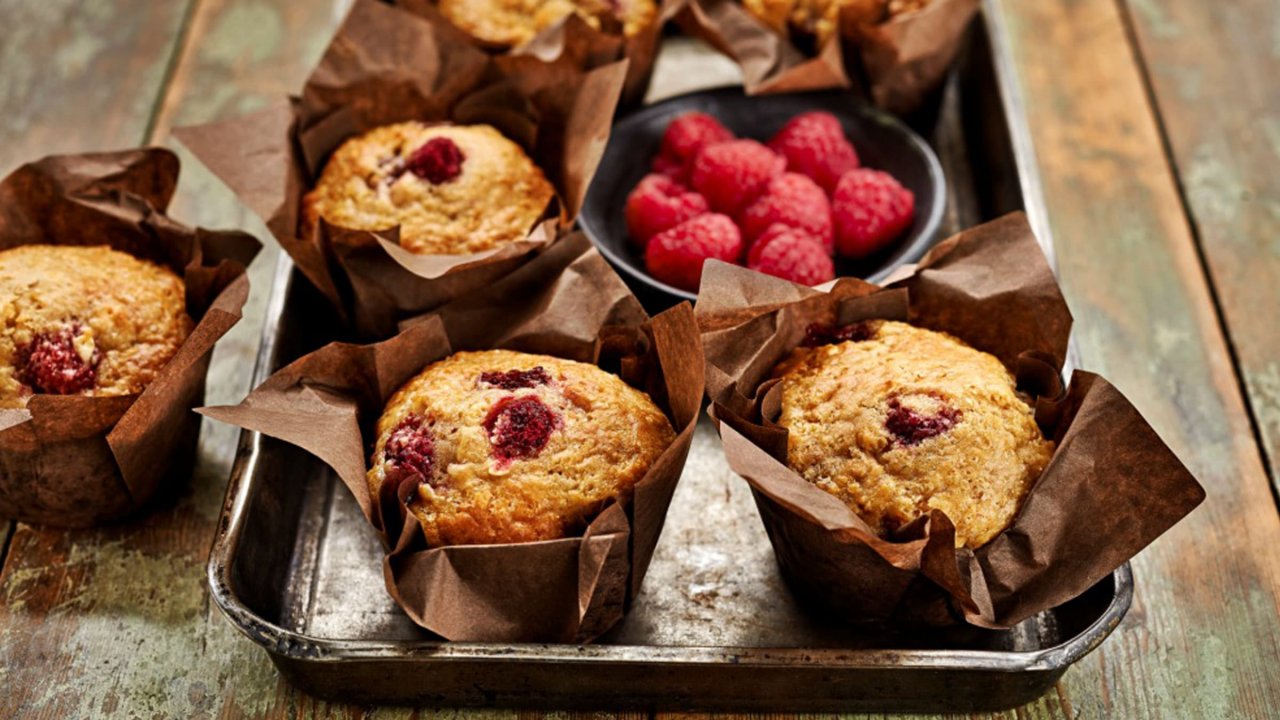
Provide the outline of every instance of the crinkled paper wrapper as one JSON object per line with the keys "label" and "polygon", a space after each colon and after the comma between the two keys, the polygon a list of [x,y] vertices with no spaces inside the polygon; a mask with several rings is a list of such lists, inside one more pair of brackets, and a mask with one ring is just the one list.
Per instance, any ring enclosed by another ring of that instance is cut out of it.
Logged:
{"label": "crinkled paper wrapper", "polygon": [[[438,307],[472,289],[487,286],[553,243],[575,220],[607,142],[627,63],[621,60],[586,72],[567,60],[548,63],[531,56],[489,56],[441,18],[434,22],[373,0],[357,0],[299,96],[239,119],[174,130],[176,135],[260,217],[301,271],[328,299],[361,338],[385,338],[394,332],[398,322]],[[346,229],[323,222],[302,238],[301,203],[332,152],[348,138],[379,126],[410,120],[492,125],[524,148],[555,186],[558,200],[548,209],[550,219],[535,226],[525,240],[477,253],[457,255],[415,255],[398,245],[399,227],[377,232]]]}
{"label": "crinkled paper wrapper", "polygon": [[822,44],[812,56],[801,51],[785,36],[765,25],[735,0],[690,0],[678,19],[687,32],[701,38],[736,60],[741,65],[748,94],[761,94],[855,87],[864,91],[875,104],[897,114],[906,115],[920,108],[932,91],[939,87],[958,53],[967,28],[979,7],[979,0],[934,0],[920,11],[901,14],[877,25],[857,25]]}
{"label": "crinkled paper wrapper", "polygon": [[[621,95],[623,104],[634,105],[642,101],[648,89],[655,61],[659,51],[663,27],[684,5],[687,0],[657,0],[658,12],[654,22],[631,37],[624,36],[620,26],[595,28],[576,15],[570,15],[542,31],[530,42],[515,48],[492,48],[458,30],[470,42],[488,51],[519,56],[532,56],[548,62],[563,62],[586,71],[623,59],[630,61]],[[395,4],[412,13],[439,23],[448,23],[438,9],[435,0],[398,0]]]}
{"label": "crinkled paper wrapper", "polygon": [[[660,533],[669,504],[687,456],[703,394],[703,360],[692,310],[686,302],[651,319],[585,237],[576,233],[494,285],[411,322],[394,338],[372,345],[331,344],[280,369],[237,406],[203,409],[208,416],[285,440],[314,453],[337,472],[389,549],[383,565],[388,590],[415,623],[449,640],[508,642],[588,642],[618,622],[639,588]],[[455,351],[503,348],[596,363],[647,393],[667,415],[678,435],[636,486],[630,504],[608,504],[579,537],[531,543],[426,547],[421,527],[403,505],[413,481],[372,498],[366,482],[366,463],[375,441],[375,423],[390,395],[429,364]]]}
{"label": "crinkled paper wrapper", "polygon": [[[722,264],[707,265],[697,307],[707,361],[707,384],[730,466],[750,484],[783,573],[797,593],[847,620],[885,621],[924,626],[962,623],[985,628],[1006,628],[1077,596],[1115,570],[1199,504],[1205,492],[1132,405],[1106,379],[1077,370],[1064,390],[1061,374],[1072,319],[1050,269],[1026,221],[1020,212],[957,235],[938,245],[909,277],[882,288],[852,279],[839,280],[825,293]],[[786,466],[787,430],[774,423],[780,411],[780,384],[770,378],[773,367],[801,343],[810,323],[843,325],[871,318],[905,320],[922,327],[948,332],[1003,361],[1034,404],[1037,423],[1057,449],[1009,528],[977,550],[955,547],[953,521],[936,509],[889,539],[882,539],[840,500],[807,482]]]}
{"label": "crinkled paper wrapper", "polygon": [[0,517],[48,525],[85,526],[120,518],[141,508],[164,487],[171,489],[189,473],[199,429],[199,417],[190,411],[202,401],[210,354],[216,341],[238,321],[249,290],[245,268],[261,246],[244,233],[211,231],[183,226],[164,215],[179,177],[179,160],[165,149],[148,149],[113,153],[55,156],[19,168],[0,183],[0,250],[29,244],[104,245],[164,265],[184,279],[188,315],[197,323],[186,341],[141,394],[116,397],[33,395],[25,409],[0,409]]}

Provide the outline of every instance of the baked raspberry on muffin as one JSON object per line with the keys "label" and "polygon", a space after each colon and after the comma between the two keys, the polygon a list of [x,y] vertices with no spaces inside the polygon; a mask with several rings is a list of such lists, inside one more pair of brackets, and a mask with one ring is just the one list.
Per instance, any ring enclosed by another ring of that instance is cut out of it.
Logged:
{"label": "baked raspberry on muffin", "polygon": [[1055,444],[1043,437],[1030,406],[1018,395],[1012,375],[994,356],[978,351],[949,335],[891,321],[869,321],[840,329],[812,328],[805,343],[774,370],[782,385],[780,425],[789,429],[787,463],[804,479],[843,501],[883,537],[935,509],[944,512],[956,527],[956,545],[977,549],[1012,523],[1022,501],[1052,456]]}
{"label": "baked raspberry on muffin", "polygon": [[654,0],[440,0],[438,7],[443,15],[453,24],[474,38],[488,45],[503,47],[514,47],[528,42],[540,31],[575,13],[593,27],[599,29],[609,24],[620,24],[625,37],[632,37],[654,22],[657,16],[657,8]]}
{"label": "baked raspberry on muffin", "polygon": [[432,364],[392,395],[376,427],[377,438],[367,478],[374,497],[379,497],[385,483],[418,482],[406,504],[422,526],[429,546],[523,542],[561,538],[580,532],[609,501],[629,499],[633,487],[675,437],[670,421],[646,394],[593,365],[553,357],[500,350],[460,352]]}
{"label": "baked raspberry on muffin", "polygon": [[330,157],[314,189],[303,198],[303,236],[310,235],[322,217],[330,224],[348,229],[374,231],[400,226],[399,243],[417,254],[462,254],[479,252],[524,239],[552,200],[555,189],[519,146],[488,125],[455,125],[406,122],[377,128],[344,142]]}
{"label": "baked raspberry on muffin", "polygon": [[0,250],[0,408],[22,408],[36,394],[96,396],[125,396],[142,392],[188,337],[193,325],[186,312],[185,285],[171,270],[105,246],[59,246],[35,244]]}

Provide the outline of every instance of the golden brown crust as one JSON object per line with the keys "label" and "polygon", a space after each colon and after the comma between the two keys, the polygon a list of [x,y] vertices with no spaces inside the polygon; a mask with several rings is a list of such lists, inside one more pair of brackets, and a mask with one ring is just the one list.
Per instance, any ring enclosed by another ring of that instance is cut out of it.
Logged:
{"label": "golden brown crust", "polygon": [[[375,231],[400,225],[400,245],[417,254],[462,254],[479,252],[524,239],[551,202],[555,191],[544,175],[519,146],[488,125],[428,125],[417,121],[383,126],[344,142],[329,159],[315,188],[303,198],[303,236],[307,237],[322,216],[331,224],[349,229]],[[435,137],[451,140],[464,155],[457,176],[436,183],[405,169],[406,160]]]}
{"label": "golden brown crust", "polygon": [[743,0],[744,7],[764,23],[779,32],[793,31],[816,36],[819,44],[823,44],[838,30],[848,36],[858,26],[879,24],[901,15],[922,10],[930,0]]}
{"label": "golden brown crust", "polygon": [[980,547],[1004,529],[1014,519],[1021,502],[1053,453],[1053,443],[1043,438],[1029,406],[1018,396],[1011,374],[995,357],[974,349],[948,335],[890,321],[871,321],[865,326],[864,339],[797,350],[774,371],[782,380],[781,414],[777,422],[789,430],[788,464],[809,482],[841,499],[881,535],[889,534],[932,509],[942,510],[955,524],[957,546]]}
{"label": "golden brown crust", "polygon": [[[432,364],[393,395],[377,425],[377,439],[367,480],[375,498],[389,478],[394,481],[409,474],[387,446],[396,429],[429,426],[431,451],[430,475],[411,498],[410,509],[417,516],[430,546],[536,541],[559,538],[581,531],[609,500],[628,498],[634,485],[675,438],[669,420],[645,394],[595,366],[548,356],[496,350],[459,353]],[[514,401],[540,403],[552,419],[544,446],[527,456],[511,457],[493,419]],[[542,367],[545,382],[529,381],[527,387],[503,386],[501,380],[482,380],[482,374],[535,370]]]}
{"label": "golden brown crust", "polygon": [[621,23],[624,35],[630,38],[656,21],[657,8],[653,0],[534,0],[440,0],[439,9],[450,22],[481,42],[495,46],[514,47],[532,40],[536,33],[575,12],[593,27],[600,29],[602,19],[611,15]]}
{"label": "golden brown crust", "polygon": [[[0,395],[0,408],[24,407],[32,394],[50,392],[91,396],[120,396],[141,393],[189,335],[193,324],[186,313],[184,282],[168,269],[105,246],[96,247],[25,245],[0,252]],[[69,352],[65,360],[85,375],[59,390],[41,387],[33,368],[43,354],[33,349],[61,343]]]}

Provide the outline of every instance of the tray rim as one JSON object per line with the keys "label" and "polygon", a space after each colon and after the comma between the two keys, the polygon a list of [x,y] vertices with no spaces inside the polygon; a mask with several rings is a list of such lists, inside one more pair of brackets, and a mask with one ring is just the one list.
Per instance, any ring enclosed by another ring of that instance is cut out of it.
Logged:
{"label": "tray rim", "polygon": [[[242,533],[252,476],[262,452],[262,434],[244,429],[240,435],[219,522],[206,568],[210,597],[239,631],[276,658],[325,664],[353,660],[463,662],[570,664],[723,665],[825,669],[979,670],[989,672],[1024,673],[1061,671],[1098,647],[1121,622],[1132,604],[1134,592],[1133,571],[1128,561],[1113,572],[1114,594],[1105,611],[1082,632],[1054,646],[1028,651],[931,649],[839,649],[752,647],[473,643],[436,640],[406,641],[331,639],[295,632],[265,620],[242,602],[235,591],[230,567]],[[982,17],[991,46],[997,86],[1008,127],[1025,212],[1056,274],[1056,257],[1033,146],[1022,99],[1010,61],[1007,28],[994,0],[982,0]],[[251,384],[255,387],[270,375],[277,346],[277,325],[294,280],[293,263],[285,253],[279,253]],[[1064,372],[1078,366],[1076,345],[1072,339]]]}

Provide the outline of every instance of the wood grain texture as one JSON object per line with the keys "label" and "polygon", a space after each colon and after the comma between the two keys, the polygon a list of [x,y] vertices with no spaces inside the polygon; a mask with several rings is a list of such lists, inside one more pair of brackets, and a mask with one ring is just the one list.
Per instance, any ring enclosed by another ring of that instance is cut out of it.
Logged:
{"label": "wood grain texture", "polygon": [[19,0],[4,4],[0,34],[0,101],[0,174],[5,174],[21,163],[50,153],[118,149],[139,144],[144,139],[158,95],[164,84],[192,0],[115,0],[85,3],[75,0]]}
{"label": "wood grain texture", "polygon": [[[144,140],[154,104],[172,60],[190,0],[158,4],[138,0],[92,3],[88,8],[73,0],[50,0],[46,2],[19,2],[5,5],[0,26],[0,174],[1,178],[19,165],[53,153],[113,149],[135,145]],[[0,537],[8,539],[13,524],[0,522]]]}
{"label": "wood grain texture", "polygon": [[[172,62],[190,2],[152,3],[142,0],[89,3],[54,0],[5,4],[0,32],[0,174],[50,153],[111,149],[136,145],[145,140],[153,109]],[[137,574],[160,582],[139,604],[159,624],[183,613],[200,595],[198,586],[168,586],[175,565],[188,563],[182,555],[168,555],[158,563],[146,556],[120,556],[121,539],[113,533],[95,533],[96,541],[110,548],[100,564],[86,559],[66,533],[5,525],[0,535],[10,539],[0,590],[0,703],[9,714],[24,711],[35,717],[71,717],[106,713],[118,706],[117,680],[131,674],[106,657],[91,667],[81,664],[82,646],[112,648],[115,628],[140,622],[141,614],[115,590]],[[62,619],[92,607],[106,614],[82,623],[66,624]],[[84,670],[102,680],[98,688],[78,693],[65,689],[81,687]],[[43,664],[49,648],[58,648],[69,661],[55,668]],[[153,545],[159,539],[143,530],[138,537],[138,548]],[[89,590],[75,584],[91,574],[101,582]],[[164,642],[192,642],[190,637],[164,639]],[[128,660],[130,650],[116,657]]]}
{"label": "wood grain texture", "polygon": [[[98,531],[42,531],[23,526],[16,529],[0,586],[0,707],[30,717],[71,718],[115,714],[138,717],[359,717],[307,702],[280,680],[264,654],[228,625],[208,600],[203,576],[207,551],[217,521],[237,432],[206,422],[201,435],[200,459],[192,479],[172,478],[185,487],[176,503],[134,523]],[[104,98],[118,94],[129,100],[129,122],[105,116],[115,108],[89,106],[65,118],[69,126],[88,132],[96,129],[106,140],[79,141],[91,146],[139,144],[153,124],[152,142],[162,142],[173,122],[195,122],[245,111],[297,87],[325,45],[342,9],[328,4],[258,0],[208,0],[191,14],[184,47],[178,52],[179,25],[160,27],[147,19],[161,8],[180,4],[116,2],[122,23],[148,36],[112,41],[94,61],[115,70],[96,74],[101,85],[147,62],[118,55],[155,46],[173,55],[149,64],[172,69],[170,92],[161,97],[162,84],[121,84],[100,90]],[[248,389],[274,253],[268,249],[250,269],[254,290],[243,321],[220,342],[211,365],[208,402],[237,401]],[[186,155],[174,214],[185,221],[220,227],[241,226],[263,239],[268,235],[199,164]],[[31,57],[56,57],[68,47],[101,43],[97,36],[115,37],[111,28],[73,20],[70,28],[24,27],[23,38]],[[78,85],[62,88],[51,83],[44,90],[63,99],[75,97]],[[11,7],[5,5],[1,27],[13,27]],[[2,101],[7,109],[21,103],[12,95]],[[3,81],[12,82],[7,61]]]}
{"label": "wood grain texture", "polygon": [[1280,89],[1280,5],[1266,0],[1239,0],[1228,4],[1190,0],[1129,0],[1128,8],[1153,95],[1160,108],[1166,139],[1180,173],[1184,195],[1210,274],[1271,471],[1273,485],[1280,489],[1280,328],[1274,317],[1280,309]]}
{"label": "wood grain texture", "polygon": [[1138,596],[1126,622],[1102,648],[1066,674],[1062,687],[1063,702],[1081,717],[1262,717],[1280,706],[1280,617],[1280,523],[1187,220],[1119,8],[1112,0],[1044,0],[1032,4],[1001,0],[1012,30],[1015,60],[1039,158],[1064,288],[1073,311],[1084,365],[1107,376],[1130,397],[1208,489],[1208,502],[1134,561]]}

